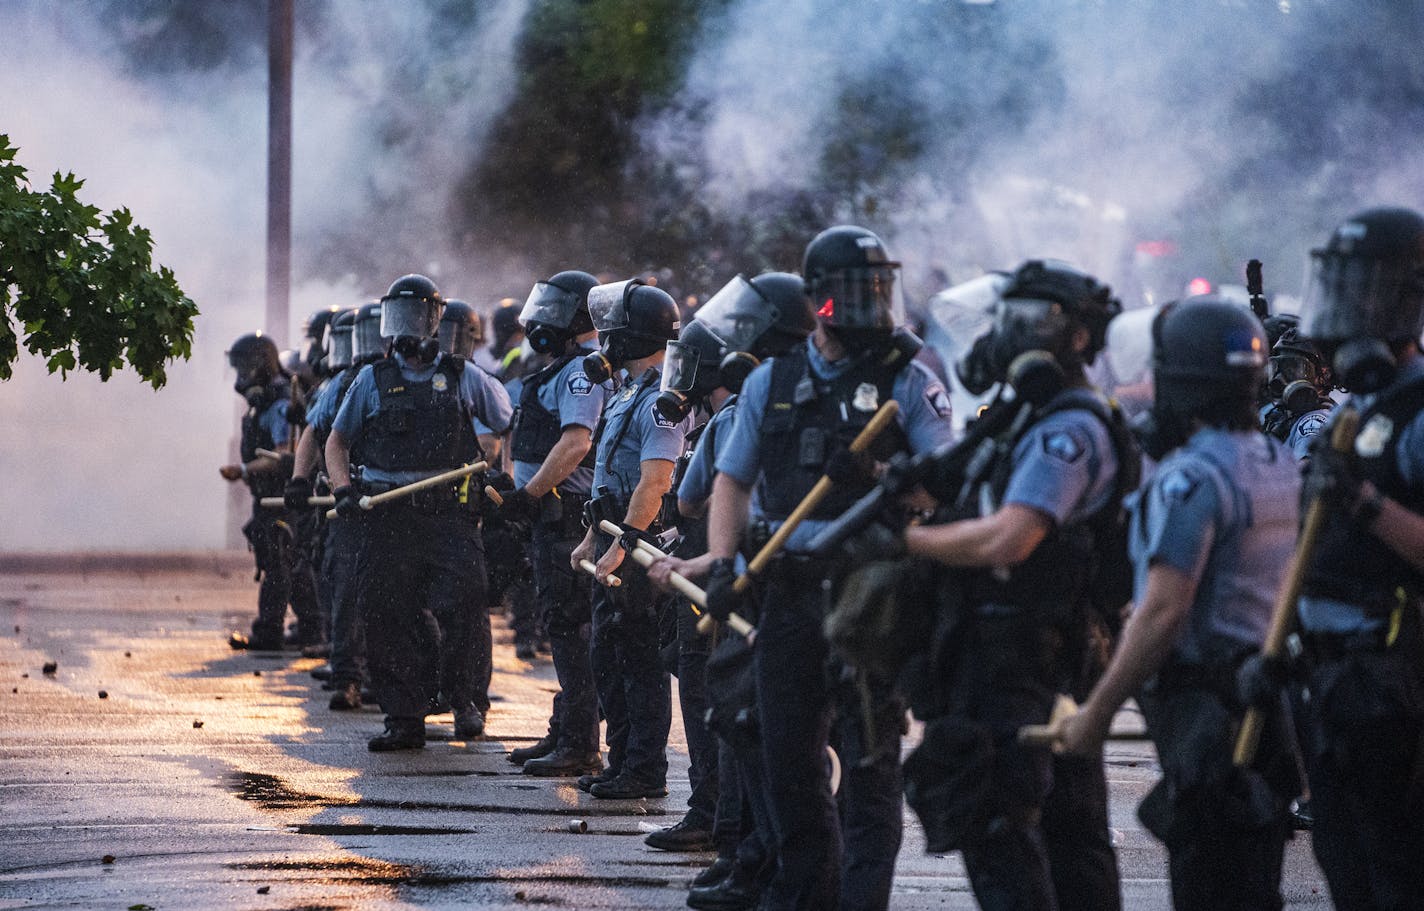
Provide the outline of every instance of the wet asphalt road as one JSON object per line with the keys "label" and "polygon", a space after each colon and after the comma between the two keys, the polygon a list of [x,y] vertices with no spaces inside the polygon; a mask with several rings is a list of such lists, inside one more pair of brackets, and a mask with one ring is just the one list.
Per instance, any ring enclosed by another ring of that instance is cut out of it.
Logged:
{"label": "wet asphalt road", "polygon": [[[549,661],[517,661],[503,624],[497,624],[492,710],[485,740],[453,741],[449,715],[430,719],[431,741],[422,753],[371,754],[364,741],[382,727],[376,709],[334,714],[309,672],[318,660],[231,652],[224,632],[245,627],[255,608],[255,591],[246,555],[222,555],[182,570],[37,572],[12,564],[0,579],[0,908],[219,908],[310,909],[425,907],[683,908],[686,884],[712,857],[663,853],[642,845],[644,831],[680,819],[688,792],[680,720],[674,719],[671,794],[666,800],[599,802],[566,783],[526,778],[504,759],[505,752],[541,736],[555,679]],[[1164,854],[1135,820],[1134,807],[1156,776],[1148,744],[1113,744],[1107,757],[1127,909],[1168,909]],[[919,827],[908,814],[892,905],[896,909],[973,909],[959,859],[924,855]],[[1286,889],[1290,908],[1329,907],[1305,838],[1287,854]]]}

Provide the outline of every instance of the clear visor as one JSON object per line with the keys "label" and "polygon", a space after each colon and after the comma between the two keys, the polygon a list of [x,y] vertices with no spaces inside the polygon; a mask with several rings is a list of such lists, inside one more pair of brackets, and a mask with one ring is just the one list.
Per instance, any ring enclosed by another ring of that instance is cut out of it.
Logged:
{"label": "clear visor", "polygon": [[635,279],[629,279],[621,282],[599,285],[589,291],[588,296],[589,313],[595,328],[601,333],[623,328],[628,325],[628,312],[626,300],[629,289],[633,286],[643,283]]}
{"label": "clear visor", "polygon": [[353,325],[347,324],[337,327],[329,326],[326,332],[326,344],[328,365],[333,369],[342,369],[352,364],[353,333]]}
{"label": "clear visor", "polygon": [[579,305],[578,295],[545,282],[539,282],[534,285],[519,315],[519,321],[522,326],[534,322],[562,329],[569,328]]}
{"label": "clear visor", "polygon": [[473,355],[475,346],[474,337],[467,323],[454,320],[442,320],[439,324],[437,338],[440,352],[468,359]]}
{"label": "clear visor", "polygon": [[1417,337],[1421,331],[1419,298],[1424,294],[1412,269],[1405,263],[1339,254],[1316,249],[1312,254],[1311,269],[1301,313],[1300,334],[1310,339],[1330,342],[1364,336],[1390,341]]}
{"label": "clear visor", "polygon": [[443,304],[416,298],[397,298],[383,300],[381,310],[380,334],[387,338],[412,337],[421,339],[434,337],[437,332]]}
{"label": "clear visor", "polygon": [[1271,383],[1282,388],[1289,383],[1297,381],[1305,381],[1315,385],[1321,385],[1322,377],[1316,364],[1309,359],[1297,354],[1292,353],[1272,356],[1269,361],[1269,378]]}
{"label": "clear visor", "polygon": [[353,329],[353,358],[369,358],[383,353],[385,346],[385,339],[381,332],[381,311],[379,308],[364,318],[358,318]]}
{"label": "clear visor", "polygon": [[661,378],[661,390],[688,393],[694,388],[700,361],[700,354],[693,346],[677,341],[669,341],[666,346],[666,355]]}
{"label": "clear visor", "polygon": [[995,307],[992,330],[1004,337],[1016,339],[1027,345],[1023,350],[1038,348],[1053,349],[1061,339],[1068,326],[1068,318],[1059,302],[1025,298],[1002,299]]}
{"label": "clear visor", "polygon": [[779,318],[779,310],[739,274],[696,311],[696,320],[704,324],[707,329],[723,346],[726,351],[750,351],[754,342]]}
{"label": "clear visor", "polygon": [[827,320],[831,325],[851,329],[894,329],[896,319],[895,269],[889,266],[873,266],[838,270],[819,280],[813,302],[818,316]]}

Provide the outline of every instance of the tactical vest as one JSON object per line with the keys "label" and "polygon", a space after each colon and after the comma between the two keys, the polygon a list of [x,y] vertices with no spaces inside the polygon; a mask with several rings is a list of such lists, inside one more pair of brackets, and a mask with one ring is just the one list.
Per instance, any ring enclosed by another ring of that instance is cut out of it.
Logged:
{"label": "tactical vest", "polygon": [[[643,407],[651,408],[651,402],[659,393],[660,371],[656,368],[649,368],[634,383],[638,388],[633,400],[625,410],[620,413],[618,425],[611,427],[608,416],[611,404],[606,408],[593,437],[592,451],[602,454],[602,441],[609,432],[613,432],[612,441],[607,450],[605,469],[619,481],[620,487],[628,482],[612,469],[613,459],[623,439],[631,428],[635,417]],[[634,487],[628,485],[626,490],[611,491],[620,508],[626,509]],[[636,476],[633,480],[635,487],[637,480]]]}
{"label": "tactical vest", "polygon": [[[332,411],[333,415],[338,413],[351,387],[363,366],[353,365],[346,368],[330,382],[336,383],[335,401]],[[317,444],[319,452],[324,452],[332,427],[323,429],[312,426],[314,439]],[[361,462],[353,449],[351,460],[353,464],[360,464]]]}
{"label": "tactical vest", "polygon": [[[586,349],[576,348],[553,362],[525,381],[512,423],[511,457],[518,462],[542,464],[562,435],[563,428],[560,416],[543,406],[538,394],[546,384],[556,379],[571,361],[586,354]],[[596,463],[596,447],[591,446],[579,464],[580,468],[593,468]]]}
{"label": "tactical vest", "polygon": [[[258,458],[257,449],[275,450],[276,443],[270,431],[262,422],[262,418],[278,401],[289,400],[291,393],[289,385],[284,382],[274,382],[266,387],[263,397],[258,403],[250,407],[242,418],[240,442],[240,458],[245,465]],[[254,498],[281,496],[287,479],[274,471],[247,475],[246,481]]]}
{"label": "tactical vest", "polygon": [[[848,446],[885,401],[892,399],[895,380],[911,364],[911,356],[901,349],[894,349],[882,360],[866,356],[831,380],[817,378],[810,367],[809,354],[803,345],[772,359],[770,391],[759,435],[759,460],[762,470],[758,483],[760,505],[769,520],[785,520],[822,476],[827,462],[835,452]],[[870,489],[870,485],[849,487],[837,484],[808,518],[827,519],[838,517]],[[899,423],[894,423],[874,441],[869,454],[880,462],[896,453],[908,450],[908,439]]]}
{"label": "tactical vest", "polygon": [[472,423],[473,416],[460,397],[460,379],[466,364],[462,358],[444,356],[440,361],[432,377],[422,382],[412,382],[405,379],[397,362],[389,357],[373,364],[373,374],[379,398],[378,408],[371,425],[362,436],[363,464],[386,472],[447,470],[479,460],[482,454]]}
{"label": "tactical vest", "polygon": [[1087,411],[1107,426],[1118,466],[1111,497],[1097,512],[1070,524],[1053,527],[1025,561],[1006,570],[983,568],[967,572],[967,595],[972,603],[1008,605],[1035,609],[1043,623],[1067,624],[1088,600],[1090,585],[1112,590],[1108,600],[1122,599],[1111,611],[1129,599],[1131,572],[1126,559],[1126,528],[1122,521],[1122,498],[1138,485],[1140,470],[1139,453],[1121,412],[1093,390],[1079,387],[1064,390],[1049,401],[989,469],[987,481],[995,504],[1002,504],[1015,467],[1011,455],[1022,436],[1051,414],[1071,410]]}
{"label": "tactical vest", "polygon": [[[1374,535],[1363,530],[1339,510],[1329,511],[1303,585],[1302,594],[1360,606],[1385,616],[1406,599],[1424,597],[1424,576]],[[1424,377],[1385,390],[1362,412],[1353,456],[1359,478],[1372,482],[1380,493],[1414,512],[1424,514],[1424,487],[1410,487],[1401,474],[1397,456],[1398,436],[1424,408]],[[1318,434],[1314,445],[1329,446],[1329,433]]]}

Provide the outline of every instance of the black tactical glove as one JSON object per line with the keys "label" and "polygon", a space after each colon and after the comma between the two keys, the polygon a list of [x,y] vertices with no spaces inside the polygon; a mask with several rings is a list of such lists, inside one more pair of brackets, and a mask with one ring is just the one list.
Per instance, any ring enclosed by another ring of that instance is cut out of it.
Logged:
{"label": "black tactical glove", "polygon": [[1284,658],[1269,658],[1258,652],[1248,657],[1238,669],[1236,676],[1237,695],[1243,705],[1263,710],[1272,711],[1280,707],[1280,693],[1287,683],[1289,676],[1289,666]]}
{"label": "black tactical glove", "polygon": [[872,485],[876,482],[874,459],[867,453],[854,453],[847,447],[836,450],[826,462],[823,473],[838,486],[849,487],[864,487]]}
{"label": "black tactical glove", "polygon": [[744,596],[734,591],[734,584],[737,578],[732,560],[724,558],[712,561],[705,588],[707,613],[721,623],[726,623],[731,614],[740,612],[744,602]]}
{"label": "black tactical glove", "polygon": [[291,477],[285,486],[283,493],[284,504],[288,509],[296,511],[311,509],[307,499],[313,495],[313,485],[311,479],[300,477]]}
{"label": "black tactical glove", "polygon": [[538,518],[540,507],[540,499],[533,497],[523,486],[503,493],[503,502],[499,509],[500,516],[511,521],[531,522]]}
{"label": "black tactical glove", "polygon": [[1329,443],[1328,434],[1317,435],[1318,444],[1311,447],[1309,461],[1304,471],[1302,487],[1302,511],[1318,499],[1332,509],[1342,510],[1352,515],[1356,512],[1360,499],[1360,482],[1351,454],[1337,451]]}
{"label": "black tactical glove", "polygon": [[335,498],[335,509],[339,517],[350,518],[358,517],[365,512],[360,505],[360,495],[354,486],[346,485],[332,491]]}
{"label": "black tactical glove", "polygon": [[486,485],[491,487],[501,494],[505,494],[515,490],[516,485],[512,477],[504,472],[497,471],[485,474],[485,481]]}
{"label": "black tactical glove", "polygon": [[636,550],[638,541],[644,541],[660,549],[658,538],[646,531],[625,526],[624,531],[618,541],[620,547],[627,553],[631,553]]}

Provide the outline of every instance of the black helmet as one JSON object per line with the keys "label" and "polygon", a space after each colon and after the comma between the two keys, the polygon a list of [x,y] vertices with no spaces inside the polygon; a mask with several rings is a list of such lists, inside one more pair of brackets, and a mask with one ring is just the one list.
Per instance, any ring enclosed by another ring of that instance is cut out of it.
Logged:
{"label": "black helmet", "polygon": [[1299,318],[1296,314],[1286,313],[1275,313],[1267,316],[1262,320],[1269,346],[1273,348],[1282,335],[1289,330],[1297,330],[1299,326]]}
{"label": "black helmet", "polygon": [[1281,402],[1290,413],[1298,414],[1319,407],[1334,387],[1333,373],[1320,347],[1302,335],[1293,327],[1285,330],[1270,349],[1268,377],[1268,390],[1271,400]]}
{"label": "black helmet", "polygon": [[335,315],[328,324],[324,341],[326,353],[325,367],[333,374],[353,364],[353,335],[357,312],[357,308],[348,308]]}
{"label": "black helmet", "polygon": [[1152,359],[1155,394],[1153,407],[1138,428],[1145,450],[1156,460],[1189,439],[1193,418],[1215,426],[1255,426],[1256,397],[1263,381],[1267,359],[1266,335],[1260,320],[1248,309],[1219,295],[1200,295],[1164,305],[1152,323]]}
{"label": "black helmet", "polygon": [[588,307],[594,327],[598,332],[601,349],[585,358],[585,370],[590,380],[600,382],[608,379],[616,368],[630,361],[648,357],[663,349],[666,343],[677,338],[679,327],[679,312],[673,299],[665,292],[638,279],[596,286],[588,292]]}
{"label": "black helmet", "polygon": [[435,338],[445,301],[433,281],[423,275],[411,274],[397,279],[381,299],[382,307],[381,335],[391,339],[396,350],[407,357],[419,354],[423,357],[433,357],[437,348],[433,345],[422,346],[421,342]]}
{"label": "black helmet", "polygon": [[492,332],[494,339],[493,347],[496,353],[501,355],[509,350],[512,338],[518,333],[523,331],[519,323],[519,309],[514,298],[504,298],[499,301],[492,314],[491,321]]}
{"label": "black helmet", "polygon": [[850,341],[858,331],[876,336],[887,336],[895,327],[894,300],[895,272],[901,265],[891,260],[881,239],[868,229],[855,226],[841,225],[824,230],[809,243],[805,251],[802,270],[806,292],[810,297],[815,314],[829,327],[833,327]]}
{"label": "black helmet", "polygon": [[677,340],[666,342],[666,353],[661,380],[661,391],[655,404],[660,414],[668,420],[680,421],[690,412],[693,405],[707,397],[713,390],[724,385],[721,376],[720,364],[725,347],[721,339],[710,330],[707,324],[697,318],[682,329]]}
{"label": "black helmet", "polygon": [[1325,248],[1312,251],[1311,276],[1302,307],[1301,332],[1328,352],[1336,375],[1344,387],[1365,392],[1373,391],[1388,383],[1395,369],[1392,345],[1417,339],[1424,328],[1424,216],[1404,208],[1377,208],[1358,213],[1335,230]]}
{"label": "black helmet", "polygon": [[591,273],[575,270],[568,270],[556,274],[547,280],[535,284],[518,316],[531,347],[538,354],[561,351],[567,341],[590,332],[594,329],[587,307],[587,293],[599,283]]}
{"label": "black helmet", "polygon": [[357,310],[353,330],[352,358],[354,363],[367,363],[378,359],[385,354],[387,339],[381,334],[382,316],[382,305],[378,300],[363,305]]}
{"label": "black helmet", "polygon": [[314,311],[306,318],[303,324],[304,340],[299,351],[300,356],[305,363],[306,368],[296,372],[306,375],[321,377],[327,375],[328,368],[325,363],[326,351],[324,345],[326,330],[332,319],[343,309],[339,306],[332,305],[325,308]]}
{"label": "black helmet", "polygon": [[273,340],[261,332],[243,334],[235,341],[227,352],[228,362],[238,373],[234,388],[240,394],[245,395],[250,391],[270,384],[282,375],[279,350]]}
{"label": "black helmet", "polygon": [[446,301],[445,307],[440,320],[437,335],[440,351],[469,360],[483,341],[483,325],[479,315],[472,306],[461,300],[451,299]]}
{"label": "black helmet", "polygon": [[751,279],[738,275],[695,312],[694,323],[701,323],[722,343],[719,355],[720,385],[738,392],[747,375],[764,359],[784,352],[814,331],[815,321],[801,278],[791,273],[768,272]]}
{"label": "black helmet", "polygon": [[[1020,265],[1004,282],[994,306],[992,324],[974,341],[954,368],[964,386],[971,394],[979,395],[1004,378],[1010,362],[1017,356],[1032,350],[1045,350],[1054,356],[1066,369],[1092,363],[1105,343],[1108,323],[1121,312],[1121,303],[1111,295],[1111,289],[1089,274],[1058,260],[1030,260]],[[1088,346],[1080,353],[1073,350],[1072,339],[1078,327],[1088,330]]]}

